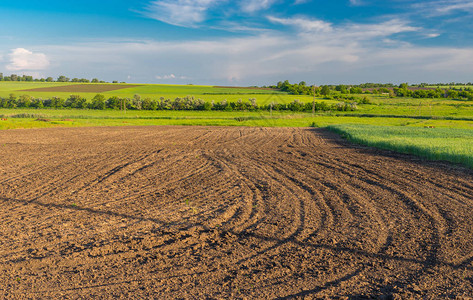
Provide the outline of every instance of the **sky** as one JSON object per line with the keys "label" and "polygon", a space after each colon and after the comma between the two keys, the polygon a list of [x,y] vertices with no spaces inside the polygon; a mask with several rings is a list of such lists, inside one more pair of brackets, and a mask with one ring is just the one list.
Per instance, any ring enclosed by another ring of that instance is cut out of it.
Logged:
{"label": "sky", "polygon": [[314,84],[402,83],[473,82],[473,0],[393,0],[389,1],[357,0],[139,0],[88,0],[74,1],[22,0],[24,1],[0,1],[0,73],[32,75],[36,78],[64,75],[71,78],[97,78],[108,81],[113,80],[138,83],[229,85],[236,86],[271,85],[284,80]]}

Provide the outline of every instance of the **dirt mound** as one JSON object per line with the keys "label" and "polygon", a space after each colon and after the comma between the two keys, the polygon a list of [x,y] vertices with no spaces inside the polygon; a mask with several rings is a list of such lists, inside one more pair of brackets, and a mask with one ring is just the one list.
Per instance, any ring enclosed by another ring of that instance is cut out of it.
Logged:
{"label": "dirt mound", "polygon": [[124,127],[118,128],[93,128],[14,130],[0,132],[0,225],[0,295],[4,298],[193,298],[318,298],[329,297],[442,298],[473,295],[473,269],[473,175],[471,171],[446,164],[424,162],[413,157],[347,145],[336,136],[323,130],[287,128]]}

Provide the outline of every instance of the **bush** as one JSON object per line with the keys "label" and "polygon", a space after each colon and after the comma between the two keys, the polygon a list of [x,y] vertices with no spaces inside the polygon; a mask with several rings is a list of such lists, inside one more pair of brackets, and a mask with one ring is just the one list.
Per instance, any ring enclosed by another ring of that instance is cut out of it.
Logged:
{"label": "bush", "polygon": [[105,101],[105,96],[101,94],[97,94],[92,100],[93,101],[89,104],[89,108],[94,109],[102,110],[105,109],[106,106]]}

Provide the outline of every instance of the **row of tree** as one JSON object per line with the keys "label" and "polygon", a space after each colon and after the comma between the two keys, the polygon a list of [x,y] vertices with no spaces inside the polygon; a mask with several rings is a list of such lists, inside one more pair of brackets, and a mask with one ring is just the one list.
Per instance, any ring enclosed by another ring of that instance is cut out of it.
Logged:
{"label": "row of tree", "polygon": [[318,87],[313,85],[309,86],[303,81],[298,84],[291,84],[287,79],[286,81],[277,83],[277,85],[269,87],[284,91],[290,94],[298,95],[327,96],[337,97],[335,95],[362,94],[386,94],[392,97],[434,98],[443,98],[456,99],[473,100],[473,89],[470,87],[451,87],[447,89],[435,88],[437,89],[420,87],[414,88],[406,83],[403,83],[398,86],[394,86],[393,84],[365,84],[349,86],[347,85],[325,85]]}
{"label": "row of tree", "polygon": [[439,88],[433,89],[410,89],[407,83],[403,83],[397,87],[392,90],[395,96],[402,97],[425,98],[438,98],[461,99],[473,101],[473,88],[455,88],[443,89]]}
{"label": "row of tree", "polygon": [[338,92],[342,94],[361,94],[364,92],[362,86],[333,85],[327,85],[317,86],[313,85],[309,86],[303,81],[299,83],[292,84],[287,80],[283,82],[278,82],[277,85],[270,86],[270,88],[278,89],[287,93],[297,95],[327,96],[331,95],[335,92]]}
{"label": "row of tree", "polygon": [[160,99],[142,98],[137,94],[132,98],[121,98],[114,96],[107,99],[104,95],[98,94],[90,101],[78,95],[72,95],[65,99],[57,97],[53,97],[48,99],[33,98],[27,95],[17,97],[12,94],[7,98],[0,98],[0,108],[51,108],[60,109],[64,108],[87,109],[103,110],[107,109],[122,110],[187,110],[208,111],[212,110],[221,111],[258,111],[262,110],[275,111],[292,111],[296,112],[327,111],[353,111],[357,109],[357,103],[346,100],[335,104],[328,104],[325,102],[311,102],[305,103],[298,100],[286,104],[274,103],[259,105],[256,103],[256,99],[252,98],[247,101],[239,100],[235,102],[230,102],[226,100],[209,102],[191,97],[176,98],[173,100],[162,97]]}
{"label": "row of tree", "polygon": [[[23,75],[12,74],[8,76],[4,76],[3,73],[0,73],[0,81],[14,81],[37,82],[64,82],[87,83],[107,83],[104,81],[100,80],[96,78],[91,79],[91,80],[83,78],[73,78],[71,79],[63,75],[59,76],[56,80],[52,77],[43,78],[37,79],[39,78],[33,78],[33,76]],[[118,83],[118,81],[113,81],[113,83]]]}

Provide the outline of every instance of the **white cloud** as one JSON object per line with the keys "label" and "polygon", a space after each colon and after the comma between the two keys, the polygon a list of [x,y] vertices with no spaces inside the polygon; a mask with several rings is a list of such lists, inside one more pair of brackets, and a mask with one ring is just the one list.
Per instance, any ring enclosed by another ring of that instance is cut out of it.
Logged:
{"label": "white cloud", "polygon": [[170,75],[161,75],[155,76],[156,79],[161,80],[168,80],[181,79],[179,80],[189,79],[188,77],[184,76],[177,76],[173,74],[168,74]]}
{"label": "white cloud", "polygon": [[146,12],[144,13],[147,17],[177,26],[192,27],[206,20],[207,16],[207,11],[212,7],[224,1],[220,0],[158,0],[150,3],[146,8]]}
{"label": "white cloud", "polygon": [[445,5],[440,4],[436,9],[439,13],[444,13],[446,14],[455,11],[461,10],[465,11],[469,11],[473,10],[473,2],[471,1],[450,1],[444,4]]}
{"label": "white cloud", "polygon": [[380,37],[386,37],[397,33],[421,31],[422,28],[410,26],[406,21],[395,19],[380,23],[374,24],[355,24],[357,23],[343,25],[336,27],[333,24],[319,20],[312,19],[308,19],[304,17],[284,18],[279,18],[271,16],[267,16],[268,20],[272,22],[297,28],[302,35],[317,34],[318,39],[323,38],[327,40],[346,39],[351,41],[356,40],[368,40]]}
{"label": "white cloud", "polygon": [[155,77],[158,79],[174,79],[177,77],[173,74],[169,74],[171,75],[157,76]]}
{"label": "white cloud", "polygon": [[242,11],[246,12],[251,13],[265,9],[269,8],[269,7],[275,3],[275,0],[242,0],[240,4]]}
{"label": "white cloud", "polygon": [[434,16],[447,15],[456,12],[460,11],[469,12],[473,12],[473,1],[469,0],[449,0],[447,1],[443,0],[438,1],[421,1],[423,2],[413,4],[412,7],[422,14],[427,14],[432,17]]}
{"label": "white cloud", "polygon": [[322,31],[327,32],[332,30],[332,25],[333,24],[318,20],[312,20],[305,18],[279,18],[271,16],[267,16],[268,20],[274,23],[278,23],[283,25],[287,25],[294,26],[298,27],[304,31],[317,31],[315,32]]}
{"label": "white cloud", "polygon": [[[228,3],[230,0],[156,0],[151,2],[145,7],[145,12],[142,13],[147,17],[170,24],[183,27],[197,27],[207,20],[209,12],[214,12],[220,10],[219,15],[228,14],[228,10],[223,11],[224,8],[219,4]],[[253,13],[268,8],[278,0],[239,0],[237,4],[237,9],[232,11],[232,13],[239,11],[247,13]],[[299,0],[295,2],[304,2],[307,0]]]}
{"label": "white cloud", "polygon": [[350,38],[361,39],[366,40],[380,37],[384,37],[400,33],[409,32],[414,32],[421,31],[423,28],[410,26],[406,21],[401,20],[397,19],[393,19],[382,23],[374,24],[353,24],[341,27],[337,30],[343,35],[348,34],[347,38],[352,37]]}
{"label": "white cloud", "polygon": [[10,63],[5,68],[10,71],[33,70],[43,70],[49,67],[50,63],[48,59],[45,54],[41,53],[33,53],[33,52],[23,48],[17,48],[13,49],[9,55]]}

